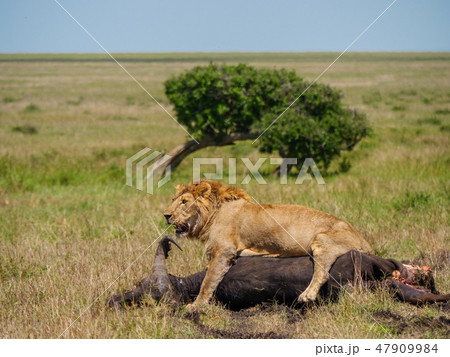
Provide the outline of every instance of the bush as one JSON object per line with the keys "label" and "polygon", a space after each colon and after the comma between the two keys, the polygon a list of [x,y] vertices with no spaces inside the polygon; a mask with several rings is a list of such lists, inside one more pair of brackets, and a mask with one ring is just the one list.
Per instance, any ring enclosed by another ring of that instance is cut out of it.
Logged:
{"label": "bush", "polygon": [[[223,140],[233,134],[243,134],[237,140],[255,138],[275,120],[297,96],[310,86],[294,105],[281,116],[277,122],[258,139],[257,143],[262,152],[278,151],[281,157],[305,158],[310,157],[327,168],[332,159],[340,154],[341,150],[350,150],[370,131],[365,116],[342,105],[340,92],[326,85],[316,84],[311,85],[296,75],[295,71],[268,69],[259,69],[243,64],[233,66],[210,64],[206,66],[198,66],[166,81],[165,92],[170,101],[174,106],[178,121],[196,138],[204,141],[197,148],[208,146],[211,141],[219,145],[228,145],[232,140]],[[190,147],[185,150],[191,152],[196,149]]]}

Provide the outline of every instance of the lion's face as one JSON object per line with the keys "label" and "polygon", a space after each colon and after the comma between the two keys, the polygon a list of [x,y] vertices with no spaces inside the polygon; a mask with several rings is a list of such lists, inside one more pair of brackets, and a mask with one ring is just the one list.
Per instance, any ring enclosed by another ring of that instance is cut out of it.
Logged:
{"label": "lion's face", "polygon": [[168,208],[163,212],[168,224],[173,224],[175,228],[177,237],[194,236],[201,228],[203,219],[202,219],[206,202],[205,199],[205,192],[211,189],[207,183],[207,186],[201,187],[196,186],[194,190],[190,189],[191,185],[187,188],[182,185],[177,185],[177,193],[173,198],[172,202]]}
{"label": "lion's face", "polygon": [[169,207],[165,210],[164,215],[168,223],[175,226],[177,237],[186,237],[202,239],[207,239],[208,231],[214,216],[220,208],[223,203],[234,200],[244,199],[251,202],[251,198],[243,190],[228,186],[220,182],[209,180],[200,180],[202,181],[191,182],[186,188],[182,183],[176,187],[177,193],[173,198],[172,202]]}

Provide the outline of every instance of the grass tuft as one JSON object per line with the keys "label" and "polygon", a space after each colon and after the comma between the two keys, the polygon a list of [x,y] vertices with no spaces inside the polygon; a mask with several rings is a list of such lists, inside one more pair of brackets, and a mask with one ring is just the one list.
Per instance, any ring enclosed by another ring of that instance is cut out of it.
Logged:
{"label": "grass tuft", "polygon": [[392,107],[392,111],[404,111],[406,110],[406,106],[404,105],[396,105]]}
{"label": "grass tuft", "polygon": [[40,109],[36,104],[30,103],[32,104],[27,105],[24,110],[25,113],[30,113],[39,111]]}
{"label": "grass tuft", "polygon": [[441,120],[435,117],[428,117],[430,118],[425,118],[417,120],[417,123],[420,125],[426,124],[435,125],[441,125]]}
{"label": "grass tuft", "polygon": [[3,102],[6,103],[11,103],[16,102],[21,100],[19,99],[14,97],[8,96],[7,96],[3,98]]}
{"label": "grass tuft", "polygon": [[446,109],[438,109],[433,112],[436,114],[441,115],[445,115],[450,114],[450,109],[444,108]]}
{"label": "grass tuft", "polygon": [[14,132],[18,132],[29,135],[36,134],[38,133],[38,131],[36,127],[32,125],[27,124],[25,125],[12,127],[12,131]]}
{"label": "grass tuft", "polygon": [[383,99],[381,94],[380,91],[376,90],[377,91],[371,91],[367,93],[366,93],[362,96],[362,100],[364,104],[373,106],[374,107],[378,107],[378,103],[379,105],[382,101],[382,99]]}
{"label": "grass tuft", "polygon": [[66,102],[68,105],[72,105],[77,106],[81,104],[83,102],[84,98],[83,96],[79,96],[78,99],[74,100],[67,100]]}
{"label": "grass tuft", "polygon": [[413,192],[407,191],[404,196],[396,200],[394,200],[393,205],[397,210],[405,210],[412,209],[418,211],[424,210],[429,207],[432,202],[432,197],[429,193],[423,192]]}

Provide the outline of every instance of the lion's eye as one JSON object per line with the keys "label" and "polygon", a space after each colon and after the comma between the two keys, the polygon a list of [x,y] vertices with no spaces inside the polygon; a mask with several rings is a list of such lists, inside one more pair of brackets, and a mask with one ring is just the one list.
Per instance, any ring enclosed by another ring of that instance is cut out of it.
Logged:
{"label": "lion's eye", "polygon": [[182,199],[181,202],[181,204],[185,204],[187,201],[184,199]]}

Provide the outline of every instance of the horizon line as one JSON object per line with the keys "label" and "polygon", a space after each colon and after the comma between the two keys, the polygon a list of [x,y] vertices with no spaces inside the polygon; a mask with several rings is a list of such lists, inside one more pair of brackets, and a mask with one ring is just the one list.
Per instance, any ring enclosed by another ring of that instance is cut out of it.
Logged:
{"label": "horizon line", "polygon": [[[337,53],[340,51],[336,50],[320,50],[290,51],[267,51],[262,51],[130,51],[126,52],[122,51],[115,51],[110,53],[121,54],[236,54],[234,53],[243,54],[292,54]],[[45,55],[68,55],[72,54],[83,55],[106,55],[103,51],[95,52],[35,52],[31,51],[27,52],[0,52],[0,55],[36,55],[40,54]],[[450,53],[450,50],[354,50],[353,51],[349,51],[346,53]]]}

